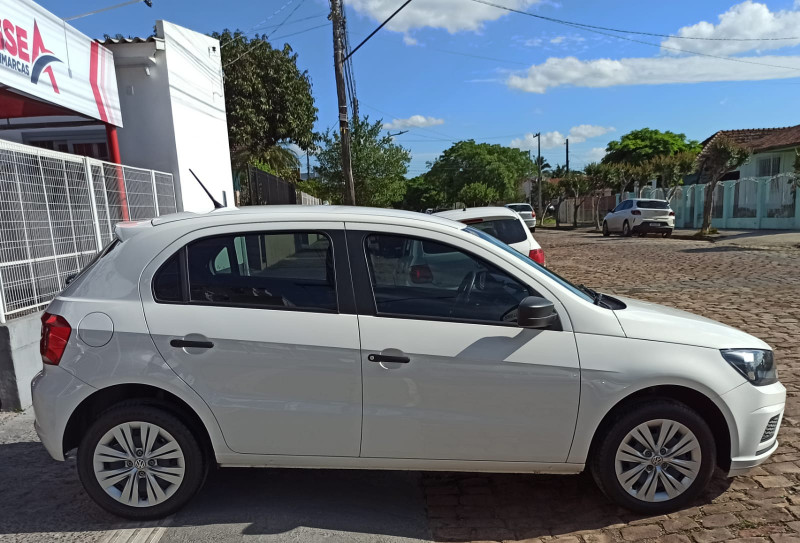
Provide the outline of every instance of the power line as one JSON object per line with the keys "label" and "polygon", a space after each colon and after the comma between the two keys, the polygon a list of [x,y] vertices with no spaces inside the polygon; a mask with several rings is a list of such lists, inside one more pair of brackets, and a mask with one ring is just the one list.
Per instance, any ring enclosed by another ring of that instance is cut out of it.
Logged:
{"label": "power line", "polygon": [[787,66],[777,65],[747,60],[743,58],[717,55],[667,46],[623,36],[620,36],[597,30],[592,27],[578,23],[574,23],[553,18],[543,16],[493,3],[486,0],[470,0],[474,2],[491,6],[499,9],[553,22],[618,39],[655,47],[662,49],[667,49],[693,55],[719,59],[748,64],[790,70],[800,71],[800,68]]}
{"label": "power line", "polygon": [[119,8],[138,3],[145,3],[148,7],[152,7],[152,0],[130,0],[125,2],[102,8],[93,11],[62,19],[65,21],[70,21],[81,18],[107,11]]}
{"label": "power line", "polygon": [[279,36],[268,38],[271,40],[278,40],[302,34],[318,29],[328,27],[332,24],[330,22],[326,22],[326,23],[308,28],[303,30]]}
{"label": "power line", "polygon": [[787,41],[800,40],[800,36],[796,37],[749,38],[717,37],[719,38],[707,37],[685,36],[619,29],[569,21],[532,13],[504,6],[490,2],[486,0],[472,0],[472,1],[513,12],[526,15],[548,21],[571,26],[622,33],[668,38],[707,41],[739,41],[743,42],[754,41]]}
{"label": "power line", "polygon": [[365,38],[345,57],[345,61],[348,59],[359,49],[384,26],[401,11],[413,0],[406,0],[401,6],[386,19],[374,30]]}
{"label": "power line", "polygon": [[[257,40],[256,44],[249,48],[235,59],[225,64],[222,68],[225,68],[236,62],[245,56],[249,54],[256,48],[266,42],[266,40]],[[290,17],[302,6],[305,0],[300,0],[300,1],[287,16],[275,29],[273,32],[276,31],[287,22]]]}
{"label": "power line", "polygon": [[[257,28],[261,27],[264,24],[269,21],[282,11],[292,4],[296,0],[289,0],[278,9],[269,16],[250,28],[241,33],[244,35],[246,35]],[[220,48],[223,48],[233,41],[236,41],[232,39],[225,43],[220,45]]]}

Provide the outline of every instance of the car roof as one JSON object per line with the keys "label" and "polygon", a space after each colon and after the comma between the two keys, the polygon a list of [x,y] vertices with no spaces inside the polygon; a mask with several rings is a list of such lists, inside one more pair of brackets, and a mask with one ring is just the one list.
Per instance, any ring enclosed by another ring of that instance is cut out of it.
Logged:
{"label": "car roof", "polygon": [[518,214],[514,211],[508,208],[500,206],[493,206],[489,207],[483,207],[465,208],[445,211],[433,214],[435,216],[460,221],[480,218],[497,217],[519,218]]}

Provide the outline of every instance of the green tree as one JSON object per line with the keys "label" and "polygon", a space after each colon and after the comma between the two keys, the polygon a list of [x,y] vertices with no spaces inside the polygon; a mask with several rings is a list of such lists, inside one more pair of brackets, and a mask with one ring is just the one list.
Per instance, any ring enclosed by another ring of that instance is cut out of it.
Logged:
{"label": "green tree", "polygon": [[550,172],[552,178],[560,179],[566,177],[568,172],[565,165],[557,164],[555,168]]}
{"label": "green tree", "polygon": [[693,151],[700,151],[700,144],[695,140],[687,140],[685,134],[675,133],[668,131],[662,132],[658,130],[647,128],[642,128],[623,135],[620,139],[609,142],[606,149],[606,154],[602,160],[603,163],[624,163],[639,164],[660,155],[671,155],[682,152]]}
{"label": "green tree", "polygon": [[496,202],[500,196],[496,189],[480,182],[474,182],[463,186],[459,192],[458,196],[458,200],[469,207],[475,207],[489,205]]}
{"label": "green tree", "polygon": [[750,156],[750,151],[727,137],[721,135],[714,138],[704,149],[698,157],[698,162],[701,179],[706,182],[704,200],[703,221],[700,233],[704,235],[708,233],[711,225],[712,203],[713,193],[720,179],[726,174],[740,167]]}
{"label": "green tree", "polygon": [[542,155],[533,160],[537,168],[537,172],[541,172],[543,176],[545,172],[549,171],[553,167],[549,163]]}
{"label": "green tree", "polygon": [[[535,172],[535,165],[527,152],[512,148],[467,140],[456,143],[442,153],[433,163],[429,163],[430,169],[425,175],[426,181],[441,190],[447,203],[460,202],[461,192],[467,185],[476,184],[483,185],[494,192],[484,192],[482,198],[496,195],[488,201],[499,200],[511,201],[518,198],[520,183]],[[467,192],[471,197],[477,195],[480,189],[473,187]]]}
{"label": "green tree", "polygon": [[649,160],[653,172],[657,177],[658,186],[662,189],[666,200],[670,201],[679,187],[683,185],[683,181],[684,177],[694,172],[696,168],[696,163],[697,153],[693,151],[686,151],[671,155],[660,155]]}
{"label": "green tree", "polygon": [[[556,227],[560,226],[560,219],[559,214],[560,208],[563,203],[568,197],[567,184],[562,184],[561,179],[557,182],[547,182],[542,185],[543,201],[547,203],[542,207],[546,210],[552,205],[554,209],[554,216],[556,223]],[[542,222],[543,222],[546,211],[543,215]]]}
{"label": "green tree", "polygon": [[[381,119],[373,123],[366,116],[361,119],[350,119],[352,168],[357,205],[380,207],[389,207],[402,200],[406,189],[405,177],[410,160],[410,152],[394,142],[390,136],[381,134],[383,125]],[[330,193],[332,202],[339,203],[343,200],[344,184],[341,166],[341,146],[339,130],[329,129],[321,138],[317,155],[318,165],[315,169],[322,183]]]}
{"label": "green tree", "polygon": [[402,202],[401,207],[408,210],[419,211],[423,211],[429,208],[435,209],[441,207],[445,202],[445,197],[442,191],[435,185],[427,180],[426,176],[422,175],[407,180],[405,194]]}
{"label": "green tree", "polygon": [[578,211],[582,206],[592,190],[591,180],[581,172],[575,171],[571,171],[566,177],[561,180],[559,184],[563,186],[566,193],[572,199],[573,213],[573,226],[577,228],[577,223]]}
{"label": "green tree", "polygon": [[584,169],[584,174],[588,181],[591,190],[593,214],[596,230],[600,231],[600,211],[599,206],[600,198],[603,196],[606,189],[611,188],[614,180],[613,166],[600,163],[594,162],[586,165]]}
{"label": "green tree", "polygon": [[257,35],[251,39],[239,31],[232,32],[226,29],[220,33],[211,34],[220,41],[224,79],[224,89],[230,149],[234,167],[240,169],[256,160],[269,165],[274,170],[279,170],[288,157],[282,151],[289,151],[278,146],[283,143],[295,143],[304,151],[313,144],[315,137],[313,130],[318,111],[314,104],[311,81],[307,71],[301,71],[297,65],[297,56],[288,44],[281,49],[273,49],[265,35]]}

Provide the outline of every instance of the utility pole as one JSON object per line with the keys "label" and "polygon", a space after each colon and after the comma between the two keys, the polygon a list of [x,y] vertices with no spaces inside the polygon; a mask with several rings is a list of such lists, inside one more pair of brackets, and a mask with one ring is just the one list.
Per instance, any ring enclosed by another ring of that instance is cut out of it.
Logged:
{"label": "utility pole", "polygon": [[543,218],[546,211],[543,209],[542,198],[542,170],[541,172],[543,162],[541,156],[541,136],[540,131],[537,135],[537,178],[538,195],[537,204],[539,208],[539,216]]}
{"label": "utility pole", "polygon": [[569,141],[567,137],[565,142],[566,146],[566,171],[567,177],[569,174]]}
{"label": "utility pole", "polygon": [[331,0],[331,18],[333,25],[333,40],[335,76],[339,114],[340,135],[342,160],[342,171],[344,182],[344,203],[351,206],[356,204],[352,172],[349,121],[347,111],[346,93],[343,69],[344,58],[343,51],[344,22],[342,0]]}

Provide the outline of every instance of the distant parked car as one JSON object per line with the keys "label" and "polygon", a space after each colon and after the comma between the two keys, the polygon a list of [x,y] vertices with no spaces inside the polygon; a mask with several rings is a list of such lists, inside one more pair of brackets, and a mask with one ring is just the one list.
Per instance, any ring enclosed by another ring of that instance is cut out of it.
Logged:
{"label": "distant parked car", "polygon": [[533,232],[535,231],[536,223],[536,214],[531,205],[526,203],[511,203],[504,206],[518,213],[523,219],[527,227]]}
{"label": "distant parked car", "polygon": [[603,221],[603,235],[608,236],[612,233],[619,233],[626,237],[636,233],[643,236],[649,233],[660,233],[664,237],[670,237],[673,231],[675,214],[666,200],[644,199],[636,199],[624,200],[606,215]]}
{"label": "distant parked car", "polygon": [[[520,213],[507,207],[480,207],[451,210],[435,213],[435,215],[464,223],[495,237],[541,265],[545,266],[545,256],[543,251],[531,234],[532,228],[528,228],[527,223]],[[528,204],[514,204],[529,206]]]}

